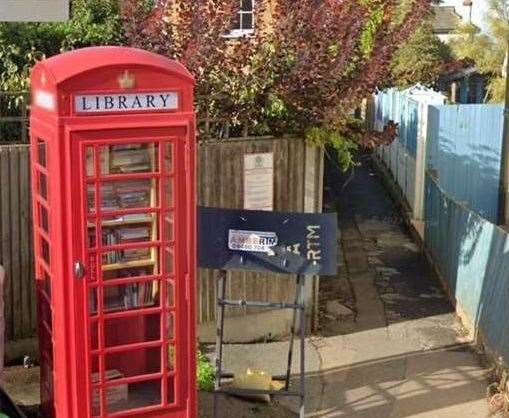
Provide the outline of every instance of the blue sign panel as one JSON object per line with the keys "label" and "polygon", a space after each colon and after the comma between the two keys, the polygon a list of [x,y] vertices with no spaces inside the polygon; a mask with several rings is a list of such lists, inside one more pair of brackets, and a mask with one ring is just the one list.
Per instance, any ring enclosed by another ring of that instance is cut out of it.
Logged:
{"label": "blue sign panel", "polygon": [[198,214],[198,251],[199,267],[206,268],[232,270],[242,270],[309,275],[335,275],[337,271],[337,214],[280,213],[276,212],[236,210],[200,207]]}

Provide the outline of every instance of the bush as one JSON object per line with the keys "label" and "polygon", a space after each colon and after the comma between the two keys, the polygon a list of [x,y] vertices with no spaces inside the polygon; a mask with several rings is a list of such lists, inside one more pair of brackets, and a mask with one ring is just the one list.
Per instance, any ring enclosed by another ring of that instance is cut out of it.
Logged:
{"label": "bush", "polygon": [[200,351],[198,351],[197,356],[198,356],[197,371],[197,379],[198,389],[204,391],[213,392],[215,387],[215,371],[213,366],[205,355]]}

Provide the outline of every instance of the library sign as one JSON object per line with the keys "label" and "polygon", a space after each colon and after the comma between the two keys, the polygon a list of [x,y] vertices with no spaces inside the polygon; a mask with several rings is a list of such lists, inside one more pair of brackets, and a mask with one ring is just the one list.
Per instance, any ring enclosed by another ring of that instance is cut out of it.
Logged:
{"label": "library sign", "polygon": [[150,92],[122,94],[106,94],[84,95],[79,95],[75,97],[75,113],[92,113],[115,112],[175,110],[178,109],[178,92],[164,92]]}

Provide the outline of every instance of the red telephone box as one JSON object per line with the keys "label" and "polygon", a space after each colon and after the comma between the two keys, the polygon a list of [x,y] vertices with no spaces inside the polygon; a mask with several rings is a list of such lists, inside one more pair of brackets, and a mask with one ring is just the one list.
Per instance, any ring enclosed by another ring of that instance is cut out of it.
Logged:
{"label": "red telephone box", "polygon": [[144,417],[192,418],[196,416],[195,363],[195,187],[195,115],[193,109],[194,78],[182,65],[157,55],[136,49],[116,47],[101,47],[73,51],[41,62],[33,69],[31,123],[32,179],[41,366],[42,410],[45,418]]}

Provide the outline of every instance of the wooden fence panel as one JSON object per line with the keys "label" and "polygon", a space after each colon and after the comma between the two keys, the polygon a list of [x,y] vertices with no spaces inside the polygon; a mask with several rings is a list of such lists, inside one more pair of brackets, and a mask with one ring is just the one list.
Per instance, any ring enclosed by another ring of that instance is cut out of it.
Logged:
{"label": "wooden fence panel", "polygon": [[32,237],[32,225],[29,168],[30,161],[28,145],[11,145],[7,146],[0,146],[0,232],[1,236],[0,257],[0,262],[6,270],[6,280],[4,290],[6,327],[5,332],[6,340],[17,340],[33,336],[36,328],[35,289],[33,262]]}
{"label": "wooden fence panel", "polygon": [[[243,181],[244,155],[252,153],[274,153],[274,211],[320,212],[322,200],[323,152],[318,148],[308,146],[302,138],[254,138],[252,139],[234,139],[200,143],[198,172],[199,186],[199,205],[237,209],[243,209],[244,185]],[[227,278],[227,298],[239,299],[292,302],[295,290],[295,281],[286,276],[280,280],[274,280],[279,275],[242,272],[229,272]],[[216,295],[215,272],[200,268],[198,284],[198,316],[200,324],[214,320]],[[240,316],[260,311],[236,308],[227,310],[227,317]]]}
{"label": "wooden fence panel", "polygon": [[[242,209],[244,189],[243,174],[244,154],[274,152],[274,210],[279,211],[321,211],[323,164],[323,154],[320,149],[308,146],[303,139],[295,138],[274,139],[269,137],[249,139],[237,139],[200,143],[198,150],[198,199],[200,205]],[[5,299],[6,341],[34,337],[36,328],[36,308],[33,260],[29,164],[29,148],[27,144],[19,145],[0,145],[0,262],[6,269]],[[255,299],[275,301],[291,301],[294,293],[294,279],[274,280],[273,276],[257,273],[233,272],[228,275],[227,297],[245,299]],[[207,323],[215,319],[215,303],[216,299],[215,272],[210,270],[199,270],[197,306],[199,323]],[[254,311],[234,309],[228,311],[229,316],[245,315]]]}

